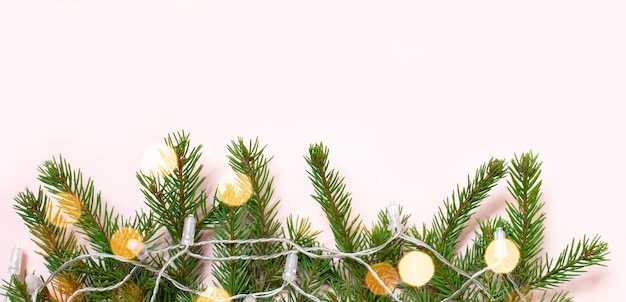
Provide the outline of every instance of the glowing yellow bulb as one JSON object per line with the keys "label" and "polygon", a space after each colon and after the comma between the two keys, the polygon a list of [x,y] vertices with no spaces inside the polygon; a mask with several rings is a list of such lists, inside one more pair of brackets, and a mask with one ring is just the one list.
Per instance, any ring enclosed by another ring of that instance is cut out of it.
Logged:
{"label": "glowing yellow bulb", "polygon": [[220,201],[225,204],[232,207],[236,206],[240,206],[246,203],[252,197],[252,183],[249,177],[244,174],[236,171],[235,173],[224,177],[217,188],[217,196]]}
{"label": "glowing yellow bulb", "polygon": [[491,242],[488,246],[485,253],[485,262],[493,272],[502,274],[511,272],[516,266],[520,257],[519,251],[515,243],[508,239],[498,239]]}
{"label": "glowing yellow bulb", "polygon": [[230,295],[227,291],[221,288],[210,286],[204,292],[205,296],[199,296],[196,300],[196,302],[222,302],[229,301]]}
{"label": "glowing yellow bulb", "polygon": [[[67,301],[72,294],[77,290],[82,287],[75,277],[70,275],[59,275],[54,277],[47,287],[50,295],[53,301],[62,302]],[[82,294],[74,297],[73,301],[82,301]]]}
{"label": "glowing yellow bulb", "polygon": [[77,196],[71,193],[61,192],[54,195],[47,204],[45,210],[47,220],[52,224],[58,227],[65,227],[73,224],[77,222],[82,212],[82,208],[81,203]]}
{"label": "glowing yellow bulb", "polygon": [[435,268],[432,258],[427,254],[421,251],[411,251],[403,256],[403,257],[398,264],[398,268],[400,276],[403,282],[410,285],[418,287],[424,285],[430,281],[434,274]]}
{"label": "glowing yellow bulb", "polygon": [[[398,274],[392,265],[388,263],[377,263],[379,264],[372,265],[372,269],[380,279],[387,288],[392,291],[394,290],[398,282]],[[377,295],[384,295],[388,294],[383,285],[379,283],[379,281],[375,279],[373,274],[369,270],[366,275],[365,280],[366,285],[371,292]]]}
{"label": "glowing yellow bulb", "polygon": [[144,153],[142,157],[142,173],[155,177],[163,177],[172,173],[178,167],[178,159],[175,150],[170,146],[163,143],[161,144],[156,144],[149,147]]}
{"label": "glowing yellow bulb", "polygon": [[143,246],[143,240],[141,234],[137,231],[132,228],[128,227],[124,227],[115,232],[111,238],[110,243],[112,252],[116,255],[128,259],[132,259],[136,257],[141,251]]}

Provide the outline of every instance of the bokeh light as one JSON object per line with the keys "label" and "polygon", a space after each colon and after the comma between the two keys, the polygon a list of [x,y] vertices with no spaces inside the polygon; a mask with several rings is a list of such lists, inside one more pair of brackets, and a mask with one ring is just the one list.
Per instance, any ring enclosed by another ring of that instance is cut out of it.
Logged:
{"label": "bokeh light", "polygon": [[485,252],[485,262],[493,272],[501,274],[508,273],[514,270],[518,263],[520,258],[519,250],[514,242],[506,238],[493,240],[488,246]]}
{"label": "bokeh light", "polygon": [[199,296],[196,300],[196,302],[222,302],[229,301],[230,295],[227,291],[221,288],[216,287],[212,286],[209,286],[203,293],[207,296]]}
{"label": "bokeh light", "polygon": [[424,285],[430,281],[434,274],[435,268],[432,258],[427,254],[421,251],[411,251],[403,256],[398,265],[399,274],[403,282],[410,285],[418,287]]}
{"label": "bokeh light", "polygon": [[[392,291],[394,290],[398,282],[398,274],[392,265],[388,263],[377,263],[379,264],[372,265],[372,269],[380,279],[387,288]],[[365,283],[369,290],[373,293],[377,295],[384,295],[388,294],[383,285],[377,281],[371,271],[368,271],[365,278]]]}
{"label": "bokeh light", "polygon": [[178,167],[178,159],[175,150],[167,144],[162,143],[160,144],[155,144],[146,149],[142,156],[142,173],[155,177],[163,177],[172,173]]}
{"label": "bokeh light", "polygon": [[240,206],[246,203],[252,197],[252,182],[248,176],[239,172],[234,172],[234,173],[224,176],[217,187],[217,196],[220,201],[226,205],[233,207]]}
{"label": "bokeh light", "polygon": [[45,212],[47,220],[52,224],[58,227],[66,227],[77,222],[81,215],[82,211],[82,206],[80,201],[76,195],[66,192],[60,192],[53,196],[46,205]]}
{"label": "bokeh light", "polygon": [[125,228],[121,228],[114,233],[110,240],[111,249],[114,254],[121,257],[128,259],[132,259],[136,257],[141,252],[143,245],[143,240],[142,236],[139,232],[132,228],[128,227],[123,227]]}

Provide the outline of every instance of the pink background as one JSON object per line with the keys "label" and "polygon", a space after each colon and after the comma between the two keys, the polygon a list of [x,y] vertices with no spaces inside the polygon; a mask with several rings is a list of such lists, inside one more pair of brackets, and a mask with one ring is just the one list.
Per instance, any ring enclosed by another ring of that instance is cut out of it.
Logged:
{"label": "pink background", "polygon": [[[572,238],[599,233],[611,246],[609,267],[594,270],[566,286],[578,301],[623,301],[624,259],[624,185],[625,181],[624,110],[626,73],[625,6],[618,1],[561,1],[509,4],[502,1],[417,4],[413,1],[382,4],[338,1],[307,3],[293,1],[215,2],[191,0],[167,1],[132,0],[120,1],[0,1],[0,121],[3,167],[0,173],[0,277],[5,280],[11,247],[19,243],[25,250],[27,269],[44,273],[40,257],[35,255],[28,231],[12,208],[14,196],[26,187],[37,189],[37,166],[59,153],[93,179],[106,200],[121,213],[128,216],[144,205],[135,176],[144,150],[173,131],[190,131],[192,143],[205,145],[203,161],[210,191],[227,168],[226,145],[236,137],[255,138],[268,145],[266,154],[275,156],[271,166],[282,219],[290,213],[313,217],[314,227],[324,230],[327,244],[332,244],[324,216],[312,199],[304,158],[310,143],[322,141],[331,148],[331,165],[341,171],[353,196],[356,211],[370,224],[379,210],[394,201],[404,205],[415,223],[427,222],[455,186],[492,156],[508,158],[531,149],[543,159],[543,200],[546,204],[546,251],[555,256]],[[502,213],[504,200],[511,200],[503,182],[479,210],[479,217]]]}

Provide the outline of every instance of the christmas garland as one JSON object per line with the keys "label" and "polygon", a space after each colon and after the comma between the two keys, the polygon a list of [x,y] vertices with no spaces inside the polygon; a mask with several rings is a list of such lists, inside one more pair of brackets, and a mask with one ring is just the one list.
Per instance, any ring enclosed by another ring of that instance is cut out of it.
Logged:
{"label": "christmas garland", "polygon": [[[126,219],[115,213],[95,190],[93,181],[72,168],[65,158],[59,157],[44,162],[39,169],[42,187],[34,191],[27,189],[17,194],[14,207],[30,231],[49,272],[49,276],[40,276],[21,269],[22,248],[14,247],[10,264],[11,279],[4,282],[5,295],[12,301],[405,301],[530,301],[534,299],[554,301],[572,301],[569,292],[555,290],[560,285],[583,273],[589,266],[602,265],[608,260],[608,244],[596,236],[574,240],[554,259],[545,254],[542,248],[545,216],[541,194],[541,163],[531,151],[510,160],[492,159],[479,167],[464,187],[459,187],[445,200],[429,226],[408,225],[409,218],[396,203],[381,210],[375,223],[367,228],[360,217],[352,213],[352,200],[341,175],[329,165],[329,149],[321,143],[311,145],[306,160],[314,192],[312,196],[325,213],[335,240],[335,248],[324,247],[308,219],[290,216],[283,222],[277,219],[279,202],[273,199],[273,179],[268,167],[270,160],[258,140],[236,139],[227,147],[229,163],[233,170],[232,180],[220,183],[215,192],[207,192],[200,162],[202,146],[191,146],[187,132],[169,134],[162,144],[152,148],[137,176],[147,208]],[[513,201],[506,202],[507,218],[498,216],[480,221],[472,242],[461,250],[460,239],[477,208],[499,181],[505,179]],[[205,285],[207,271],[211,274],[212,285]],[[79,244],[77,238],[83,238],[88,244]]]}

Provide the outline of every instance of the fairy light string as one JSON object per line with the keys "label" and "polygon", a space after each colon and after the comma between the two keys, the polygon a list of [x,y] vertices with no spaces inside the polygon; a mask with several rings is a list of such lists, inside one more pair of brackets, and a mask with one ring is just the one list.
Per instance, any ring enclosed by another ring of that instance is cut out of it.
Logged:
{"label": "fairy light string", "polygon": [[[251,302],[261,298],[267,298],[283,294],[287,288],[293,289],[296,293],[316,302],[324,301],[314,295],[303,290],[297,283],[297,267],[298,255],[316,259],[351,259],[365,267],[372,277],[384,290],[387,295],[395,302],[403,302],[394,292],[394,288],[389,288],[374,269],[362,258],[375,254],[396,240],[403,240],[427,250],[445,265],[449,267],[459,274],[468,278],[464,284],[442,302],[448,302],[460,295],[472,284],[481,289],[484,294],[488,296],[488,292],[478,279],[483,274],[496,268],[504,261],[512,261],[507,259],[509,246],[505,246],[506,240],[503,229],[498,228],[494,234],[493,248],[494,256],[497,261],[478,271],[471,274],[455,266],[428,244],[405,234],[405,228],[399,222],[399,213],[396,205],[387,208],[389,230],[393,232],[389,239],[382,244],[365,250],[349,253],[343,252],[325,247],[304,247],[286,238],[268,238],[194,241],[195,227],[196,220],[191,215],[184,220],[183,235],[180,243],[159,249],[146,251],[144,245],[142,251],[137,256],[137,260],[113,254],[97,253],[80,255],[64,263],[43,282],[38,278],[27,278],[27,289],[31,296],[33,302],[37,302],[37,296],[39,292],[65,271],[71,264],[88,259],[111,259],[134,266],[128,274],[120,281],[113,285],[105,287],[86,287],[75,290],[65,301],[70,302],[88,292],[95,292],[112,291],[124,285],[139,268],[144,269],[157,275],[150,302],[155,302],[161,280],[169,282],[179,290],[215,301],[226,301],[241,300],[245,302]],[[225,297],[217,297],[209,293],[186,287],[168,275],[167,269],[174,261],[183,256],[188,256],[209,262],[218,262],[244,260],[260,261],[285,257],[285,266],[282,285],[275,289],[264,292],[248,293]],[[284,250],[276,253],[264,255],[242,255],[222,257],[211,257],[191,252],[189,248],[223,244],[250,245],[276,242],[283,245]],[[171,252],[176,251],[159,269],[142,261],[149,255],[154,255]],[[521,301],[527,301],[518,286],[508,272],[493,271],[503,275],[510,282]],[[15,260],[11,261],[11,268],[15,270]]]}

